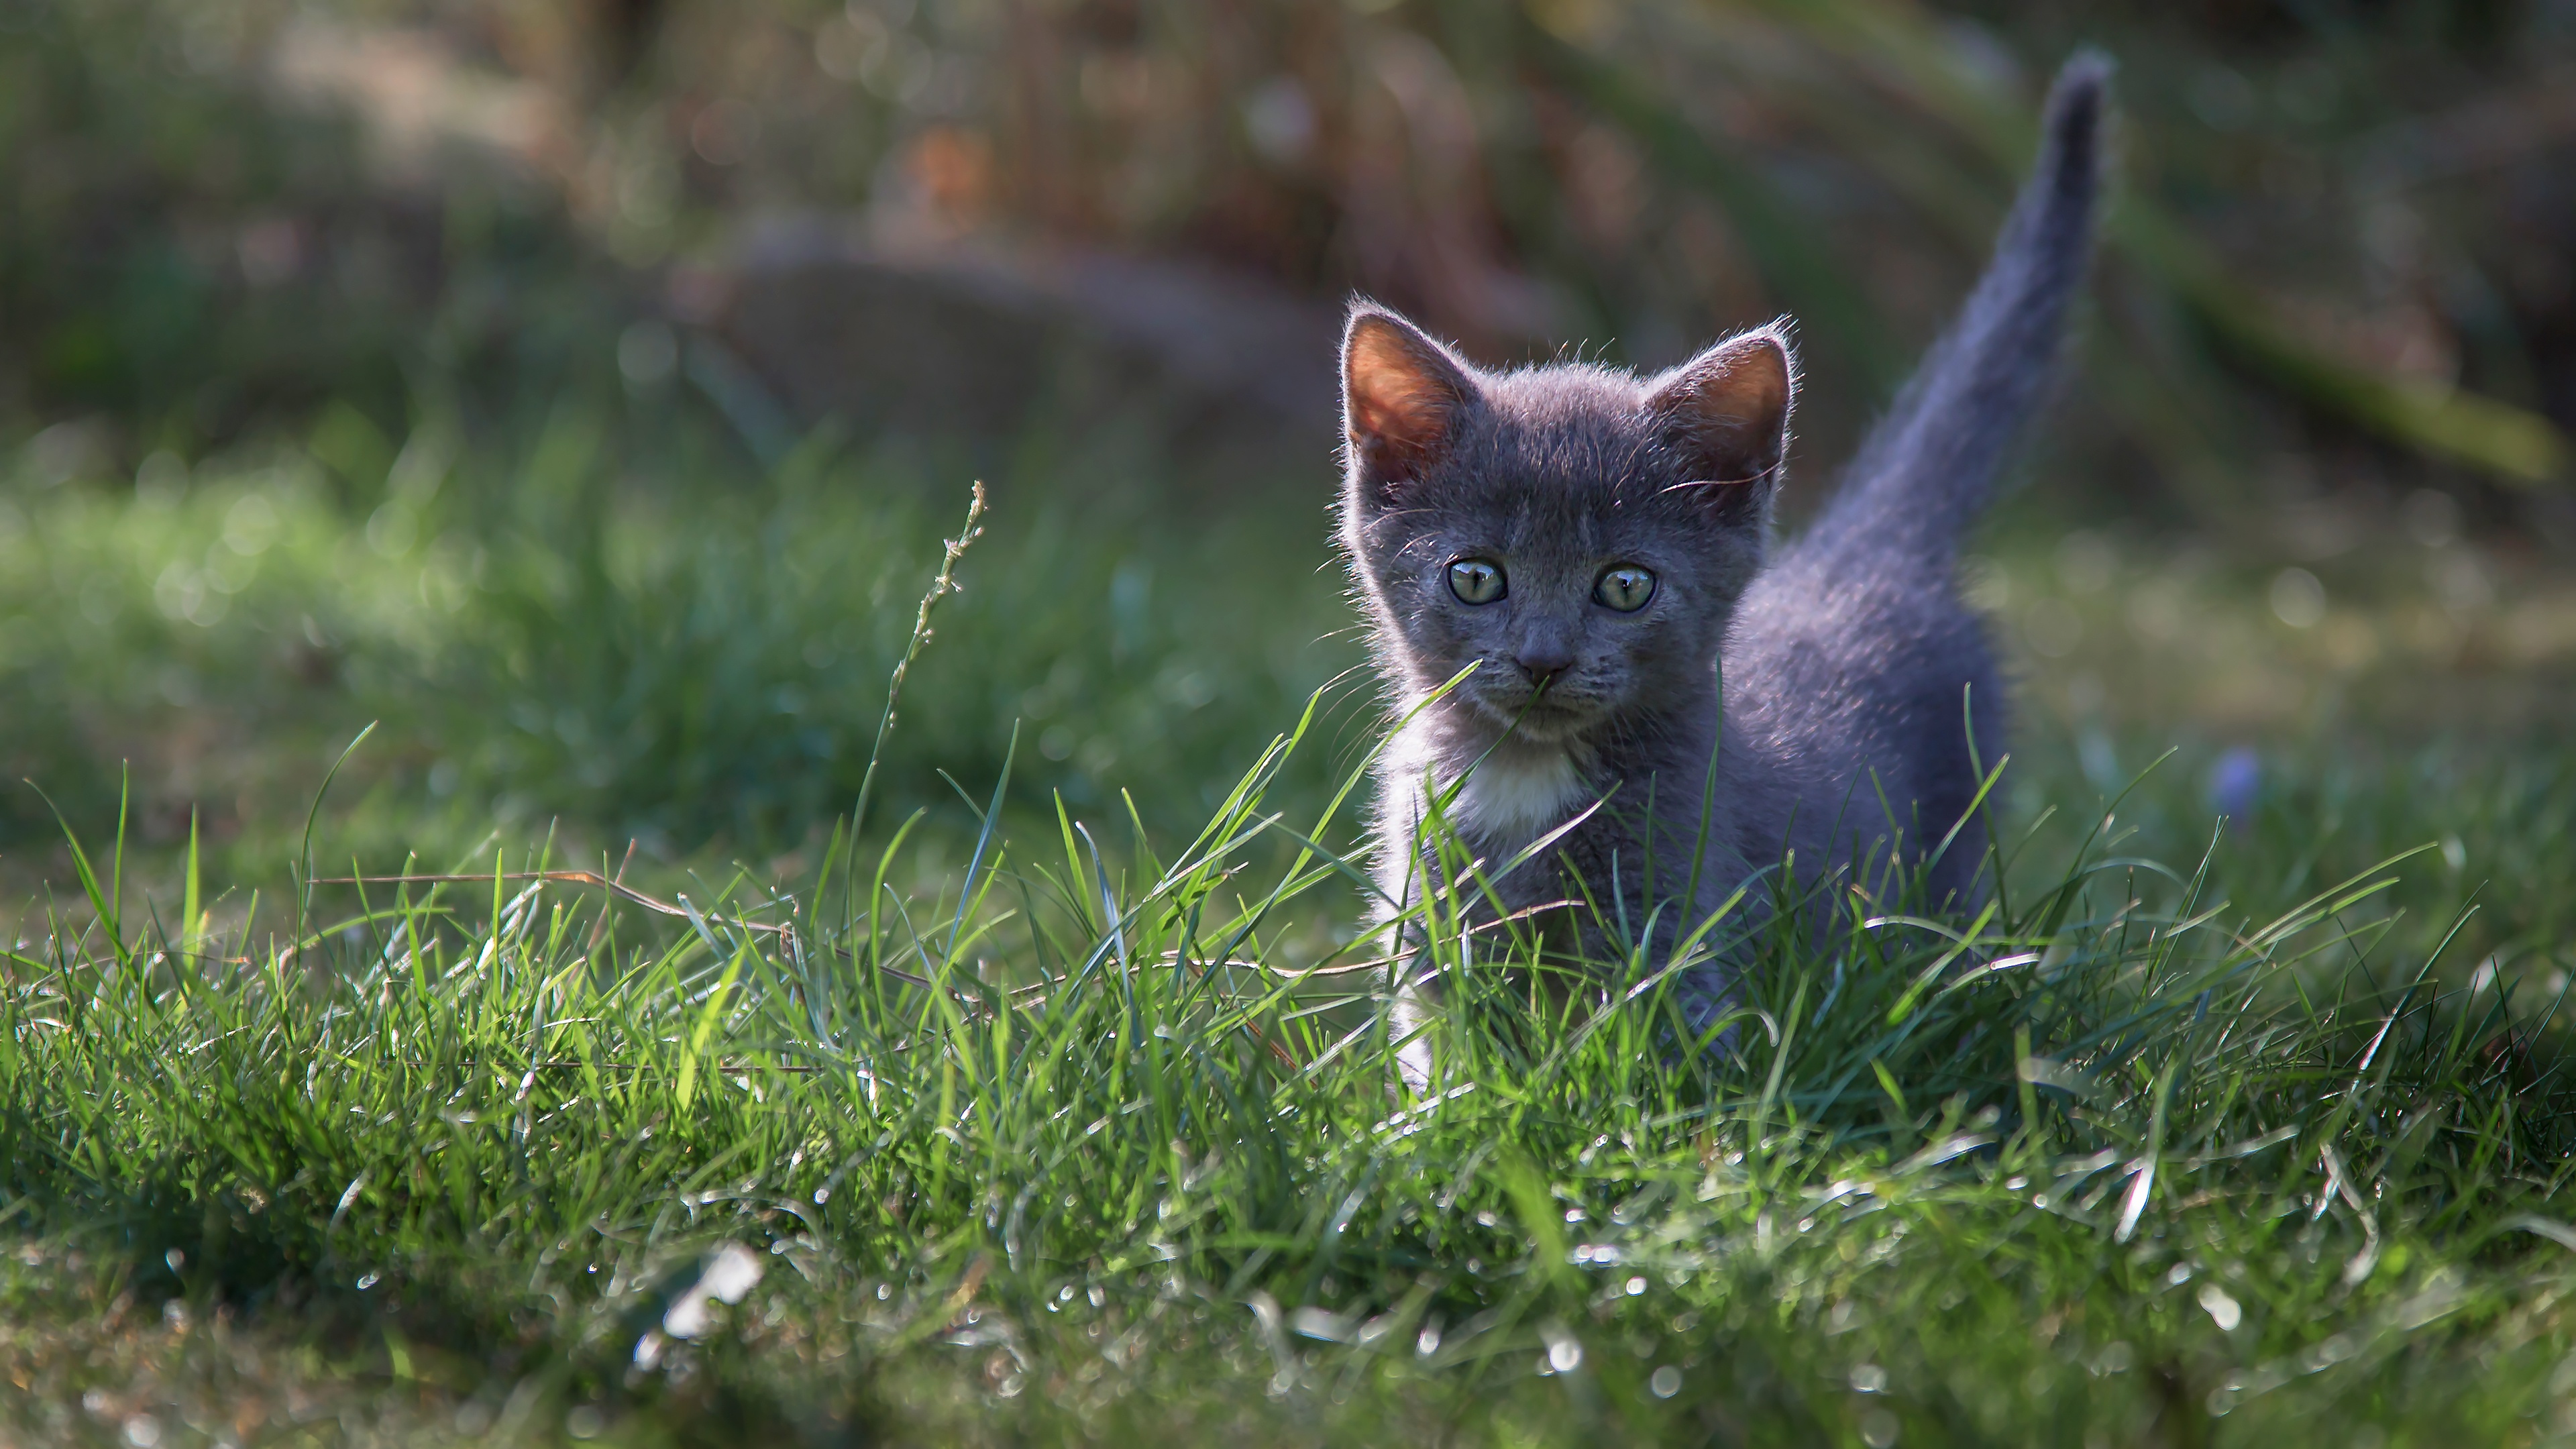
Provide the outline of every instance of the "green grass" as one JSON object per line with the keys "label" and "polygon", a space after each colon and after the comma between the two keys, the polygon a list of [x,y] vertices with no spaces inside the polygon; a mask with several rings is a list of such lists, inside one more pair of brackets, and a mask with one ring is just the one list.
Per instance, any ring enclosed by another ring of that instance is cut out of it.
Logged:
{"label": "green grass", "polygon": [[[514,443],[463,445],[455,423],[427,420],[398,446],[343,409],[300,446],[217,457],[190,470],[165,454],[146,463],[140,484],[92,477],[0,489],[0,687],[42,704],[0,743],[9,779],[36,779],[80,819],[112,814],[131,760],[139,834],[166,864],[197,807],[224,879],[276,885],[320,769],[370,720],[384,724],[342,785],[354,810],[332,842],[340,855],[464,852],[493,828],[539,836],[558,817],[587,846],[676,859],[707,846],[762,861],[812,848],[861,787],[888,673],[964,488],[931,486],[932,463],[817,437],[768,474],[735,460],[723,435],[668,395],[558,407]],[[1214,805],[1253,745],[1360,655],[1329,579],[1320,503],[1269,494],[1175,512],[1122,466],[1036,438],[993,477],[1000,510],[909,689],[907,724],[892,736],[878,800],[904,808],[954,799],[935,772],[990,779],[1019,720],[1028,726],[1019,778],[1097,808],[1130,783],[1156,827],[1185,830]],[[0,795],[0,851],[51,843],[52,813],[23,788]],[[1362,712],[1347,702],[1336,716],[1338,748],[1356,748]],[[1303,766],[1310,790],[1331,773],[1322,758]],[[655,430],[653,420],[676,408],[692,425]]]}
{"label": "green grass", "polygon": [[[1653,986],[1598,1016],[1550,1020],[1497,984],[1437,1101],[1407,1102],[1392,1067],[1349,865],[1366,699],[1340,685],[1267,753],[1258,746],[1348,660],[1311,506],[1256,498],[1196,520],[1111,492],[1105,513],[1013,516],[1009,489],[910,681],[862,841],[832,828],[863,776],[889,667],[958,503],[819,442],[777,475],[713,495],[620,472],[595,429],[562,418],[521,454],[451,456],[438,488],[333,480],[306,456],[201,468],[183,492],[19,489],[4,544],[117,602],[12,567],[11,679],[49,713],[73,845],[34,859],[0,998],[0,1210],[19,1252],[0,1266],[0,1427],[30,1442],[999,1442],[1025,1439],[1551,1442],[1589,1436],[1879,1445],[2524,1442],[2568,1432],[2568,1092],[2559,1070],[2576,771],[2559,745],[2435,732],[2404,748],[2352,728],[2355,703],[2423,677],[2405,588],[2373,598],[2329,571],[2333,616],[2303,631],[2267,618],[2260,564],[2098,551],[2004,528],[1977,583],[2018,639],[2052,599],[2083,623],[2064,661],[2026,654],[2021,753],[1999,792],[2006,885],[1988,916],[1907,926],[1904,901],[1849,901],[1850,944],[1763,936],[1733,1057],[1688,1050]],[[2287,692],[2233,721],[2222,711],[2123,796],[2162,720],[2231,669]],[[251,496],[275,528],[219,617],[171,569],[211,571]],[[767,1270],[691,1339],[663,1331],[729,1242]],[[269,791],[190,842],[185,759]],[[2260,744],[2261,780],[2218,827],[2205,776],[2232,741]],[[626,835],[657,830],[626,876],[652,903],[502,871],[618,868]],[[2550,585],[2511,581],[2458,628],[2512,639]],[[113,726],[149,752],[124,815],[98,736]],[[2183,630],[2123,629],[2173,579],[2193,581]],[[307,806],[349,735],[381,716],[319,811],[305,869]],[[312,878],[407,873],[481,878],[357,886]],[[2444,689],[2486,688],[2455,637]],[[2386,640],[2368,662],[2329,635]],[[401,549],[383,509],[417,510]]]}

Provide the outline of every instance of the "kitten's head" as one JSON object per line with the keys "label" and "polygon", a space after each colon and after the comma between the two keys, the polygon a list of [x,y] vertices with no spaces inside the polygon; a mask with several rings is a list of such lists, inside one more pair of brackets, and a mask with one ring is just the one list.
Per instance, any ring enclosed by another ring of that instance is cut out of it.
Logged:
{"label": "kitten's head", "polygon": [[1394,313],[1366,303],[1353,308],[1342,351],[1347,451],[1342,533],[1375,624],[1382,660],[1413,695],[1483,661],[1453,699],[1490,727],[1518,720],[1522,739],[1566,741],[1702,694],[1735,602],[1759,566],[1787,442],[1796,366],[1781,323],[1719,343],[1680,367],[1650,378],[1579,362],[1496,373],[1480,371]]}

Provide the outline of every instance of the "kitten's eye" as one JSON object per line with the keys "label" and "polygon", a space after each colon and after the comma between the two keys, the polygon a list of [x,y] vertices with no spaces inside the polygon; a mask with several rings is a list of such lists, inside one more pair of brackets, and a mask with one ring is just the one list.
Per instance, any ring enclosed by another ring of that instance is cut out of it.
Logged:
{"label": "kitten's eye", "polygon": [[1633,612],[1645,606],[1652,597],[1657,584],[1653,572],[1637,566],[1623,565],[1605,571],[1595,585],[1594,598],[1603,605],[1618,612]]}
{"label": "kitten's eye", "polygon": [[1456,598],[1473,606],[1500,600],[1506,594],[1506,579],[1499,565],[1483,559],[1465,559],[1451,563],[1448,572],[1449,584]]}

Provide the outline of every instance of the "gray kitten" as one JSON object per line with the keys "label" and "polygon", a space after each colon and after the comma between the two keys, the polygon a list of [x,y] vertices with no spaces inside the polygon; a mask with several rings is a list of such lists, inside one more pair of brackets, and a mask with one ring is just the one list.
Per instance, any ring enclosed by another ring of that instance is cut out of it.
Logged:
{"label": "gray kitten", "polygon": [[[2052,372],[2068,302],[2087,269],[2108,63],[2086,54],[2068,63],[2051,91],[2042,152],[1977,288],[1853,462],[1846,483],[1810,530],[1774,554],[1769,536],[1798,377],[1790,336],[1780,322],[1733,338],[1654,378],[1584,363],[1483,372],[1384,307],[1355,304],[1342,348],[1347,462],[1339,522],[1382,672],[1404,722],[1383,757],[1379,782],[1380,886],[1399,903],[1452,885],[1419,827],[1437,808],[1487,881],[1458,885],[1472,923],[1507,915],[1555,954],[1603,962],[1643,948],[1649,965],[1743,885],[1761,918],[1768,870],[1793,851],[1801,887],[1830,874],[1885,886],[1960,827],[1928,869],[1935,905],[1974,893],[1984,837],[1966,815],[1979,784],[1973,751],[1991,762],[2002,740],[2001,687],[1983,628],[1954,593],[1955,547]],[[1442,992],[1419,961],[1397,971],[1397,1020],[1408,1077],[1426,1085],[1431,1061],[1421,1028]],[[1733,999],[1729,952],[1715,951],[1676,982],[1687,1020],[1705,1029]]]}

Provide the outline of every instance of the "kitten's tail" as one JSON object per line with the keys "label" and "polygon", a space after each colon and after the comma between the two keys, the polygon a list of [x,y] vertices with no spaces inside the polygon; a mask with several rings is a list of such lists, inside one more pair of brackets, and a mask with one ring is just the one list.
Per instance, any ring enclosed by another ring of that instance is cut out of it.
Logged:
{"label": "kitten's tail", "polygon": [[1930,351],[1852,463],[1845,484],[1809,536],[1829,554],[1862,549],[1881,565],[1908,557],[1947,571],[1958,534],[1981,506],[2010,445],[2044,390],[2060,347],[2065,311],[2086,272],[2103,161],[2102,130],[2111,62],[2098,52],[2083,51],[2068,61],[2055,80],[2045,111],[2043,142],[2037,165],[2000,233],[1992,261],[1955,321]]}

